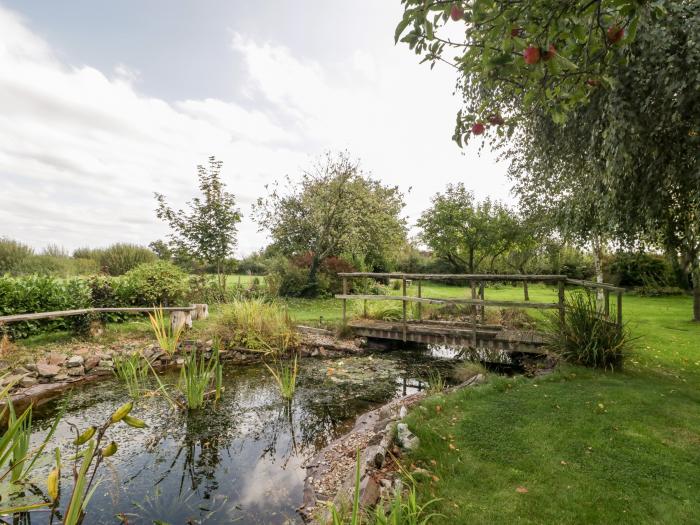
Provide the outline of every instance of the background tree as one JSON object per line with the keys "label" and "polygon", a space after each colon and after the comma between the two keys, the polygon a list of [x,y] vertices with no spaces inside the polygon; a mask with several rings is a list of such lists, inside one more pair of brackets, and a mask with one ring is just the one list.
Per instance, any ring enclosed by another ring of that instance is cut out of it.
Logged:
{"label": "background tree", "polygon": [[197,166],[197,177],[202,197],[196,197],[188,202],[189,212],[173,209],[167,205],[164,195],[156,193],[155,197],[158,204],[156,211],[158,217],[168,223],[173,232],[169,237],[172,245],[176,251],[186,252],[192,256],[215,267],[219,288],[225,292],[227,268],[226,261],[228,257],[232,256],[237,242],[237,225],[241,219],[241,215],[235,204],[235,196],[226,191],[220,175],[222,163],[211,156],[208,169],[201,165]]}
{"label": "background tree", "polygon": [[395,30],[395,40],[406,43],[432,67],[439,61],[449,63],[459,74],[458,89],[464,96],[466,108],[458,113],[454,139],[460,144],[473,134],[480,135],[488,125],[499,127],[505,119],[512,123],[535,108],[543,108],[556,122],[563,122],[570,110],[587,101],[592,86],[608,83],[606,74],[610,67],[624,62],[626,56],[621,52],[635,37],[640,16],[645,13],[662,14],[669,1],[619,0],[524,0],[516,2],[504,0],[454,1],[402,0],[405,14]]}
{"label": "background tree", "polygon": [[449,262],[455,272],[472,274],[482,269],[483,262],[489,259],[491,269],[496,258],[506,252],[513,242],[515,220],[509,210],[502,205],[487,198],[481,202],[476,201],[473,192],[467,190],[462,183],[448,185],[445,192],[436,194],[432,200],[432,206],[423,213],[416,224],[421,230],[421,240],[432,249],[436,256]]}
{"label": "background tree", "polygon": [[370,264],[396,250],[405,242],[406,229],[404,220],[400,215],[404,205],[403,194],[395,187],[385,186],[362,171],[357,161],[351,160],[346,152],[336,154],[328,153],[320,159],[294,183],[288,178],[286,192],[275,186],[266,198],[260,198],[253,209],[261,229],[269,231],[276,249],[285,256],[312,255],[308,275],[308,296],[317,293],[317,273],[322,262],[330,257],[344,256]]}
{"label": "background tree", "polygon": [[163,260],[170,261],[173,255],[172,250],[166,241],[160,240],[150,242],[148,246],[156,255],[158,259]]}

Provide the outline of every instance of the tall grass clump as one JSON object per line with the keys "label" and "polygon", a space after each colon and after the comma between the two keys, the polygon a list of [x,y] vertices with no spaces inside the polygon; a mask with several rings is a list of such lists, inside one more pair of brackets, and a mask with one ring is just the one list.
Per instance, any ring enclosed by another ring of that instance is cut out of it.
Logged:
{"label": "tall grass clump", "polygon": [[445,379],[442,375],[439,370],[430,368],[428,372],[428,384],[427,393],[430,395],[438,394],[444,391],[446,387],[446,383]]}
{"label": "tall grass clump", "polygon": [[298,338],[294,325],[288,314],[286,307],[278,302],[254,298],[235,300],[226,307],[214,326],[215,335],[228,347],[242,347],[259,351],[276,353],[281,339],[285,341],[284,345],[293,346]]}
{"label": "tall grass clump", "polygon": [[546,318],[547,349],[569,362],[589,367],[614,370],[621,367],[626,355],[630,352],[632,341],[626,327],[618,325],[602,315],[598,310],[595,299],[590,293],[574,293],[565,302],[565,321],[562,325],[558,315],[551,315]]}
{"label": "tall grass clump", "polygon": [[154,252],[145,247],[127,243],[116,243],[96,253],[101,270],[113,276],[122,275],[135,268],[141,264],[153,262],[157,259]]}
{"label": "tall grass clump", "polygon": [[429,507],[439,500],[433,499],[421,505],[418,501],[415,479],[403,468],[399,465],[400,470],[408,485],[407,491],[395,490],[393,498],[389,501],[380,500],[372,512],[360,507],[360,499],[361,463],[359,449],[356,456],[355,480],[352,505],[349,509],[340,509],[333,503],[329,504],[330,518],[326,524],[331,525],[428,525],[435,517],[445,517],[440,514],[427,512]]}
{"label": "tall grass clump", "polygon": [[118,379],[125,384],[127,390],[132,398],[137,398],[145,391],[149,372],[149,367],[143,356],[139,352],[135,352],[127,356],[123,355],[116,355],[113,359],[114,367],[113,372]]}
{"label": "tall grass clump", "polygon": [[171,357],[176,352],[180,337],[183,330],[182,326],[176,329],[172,328],[169,318],[166,319],[162,308],[155,308],[152,314],[149,312],[149,319],[158,343],[159,347]]}
{"label": "tall grass clump", "polygon": [[295,355],[293,360],[280,360],[276,363],[274,368],[266,363],[264,363],[266,367],[273,377],[278,386],[281,396],[286,400],[291,400],[295,393],[298,370],[297,356]]}
{"label": "tall grass clump", "polygon": [[199,409],[204,405],[207,397],[213,395],[215,400],[219,400],[222,387],[222,367],[220,363],[218,350],[215,346],[212,355],[208,361],[205,359],[204,352],[199,352],[195,349],[189,352],[181,369],[178,387],[185,400],[186,407],[191,410]]}

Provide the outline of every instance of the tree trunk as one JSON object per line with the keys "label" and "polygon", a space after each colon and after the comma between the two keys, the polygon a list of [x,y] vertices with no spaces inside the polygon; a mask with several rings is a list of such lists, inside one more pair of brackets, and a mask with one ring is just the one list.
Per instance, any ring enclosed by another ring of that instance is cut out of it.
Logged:
{"label": "tree trunk", "polygon": [[528,282],[526,279],[524,282],[523,280],[524,290],[524,299],[525,301],[529,301],[530,300],[529,293]]}
{"label": "tree trunk", "polygon": [[700,322],[700,264],[694,271],[692,275],[693,281],[693,321]]}
{"label": "tree trunk", "polygon": [[320,261],[318,255],[314,254],[309,271],[307,287],[307,294],[312,295],[316,295],[317,291],[317,275],[320,264]]}
{"label": "tree trunk", "polygon": [[474,250],[473,248],[469,248],[469,262],[468,260],[469,268],[469,272],[470,274],[474,274]]}
{"label": "tree trunk", "polygon": [[[603,284],[604,280],[602,262],[603,249],[601,237],[597,234],[593,234],[592,238],[593,256],[594,265],[596,282]],[[599,288],[597,292],[596,302],[598,310],[602,310],[604,306],[604,295],[603,290]]]}

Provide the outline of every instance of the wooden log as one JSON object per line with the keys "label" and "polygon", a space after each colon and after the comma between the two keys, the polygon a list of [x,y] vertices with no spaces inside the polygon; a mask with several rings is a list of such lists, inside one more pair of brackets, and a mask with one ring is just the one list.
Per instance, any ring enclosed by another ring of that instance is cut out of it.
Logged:
{"label": "wooden log", "polygon": [[186,328],[191,328],[192,324],[191,313],[181,310],[170,311],[170,326],[173,334],[174,333],[179,330],[182,330]]}
{"label": "wooden log", "polygon": [[208,313],[208,304],[194,304],[195,309],[192,313],[192,320],[200,320],[207,319],[209,314]]}

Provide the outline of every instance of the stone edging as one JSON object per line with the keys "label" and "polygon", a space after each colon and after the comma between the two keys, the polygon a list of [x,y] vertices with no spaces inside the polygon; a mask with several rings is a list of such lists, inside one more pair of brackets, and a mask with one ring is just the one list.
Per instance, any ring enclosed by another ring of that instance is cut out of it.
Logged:
{"label": "stone edging", "polygon": [[[314,524],[326,523],[329,516],[325,503],[333,501],[338,508],[353,500],[356,471],[356,451],[360,449],[360,506],[376,505],[382,491],[375,475],[384,464],[387,455],[395,441],[395,425],[406,415],[408,408],[426,397],[426,392],[419,392],[405,397],[393,400],[381,407],[368,412],[358,417],[352,430],[331,442],[306,464],[303,504],[298,510],[305,521]],[[405,428],[400,428],[398,441],[406,448],[412,448],[418,445],[417,438]],[[463,383],[447,390],[449,392],[483,383],[485,378],[482,374],[478,374]]]}

